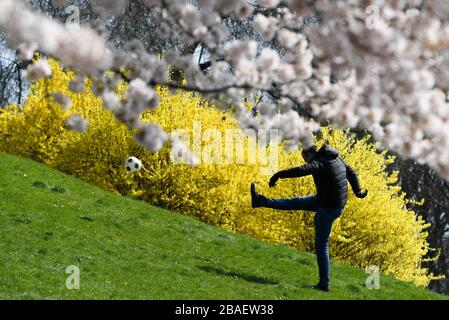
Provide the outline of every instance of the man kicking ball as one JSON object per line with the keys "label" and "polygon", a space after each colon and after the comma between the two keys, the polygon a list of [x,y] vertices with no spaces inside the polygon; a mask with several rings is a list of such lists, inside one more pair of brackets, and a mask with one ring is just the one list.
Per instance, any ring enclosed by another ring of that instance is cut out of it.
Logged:
{"label": "man kicking ball", "polygon": [[251,185],[252,208],[264,207],[282,210],[304,210],[316,212],[314,219],[315,227],[315,247],[319,270],[319,274],[320,282],[313,288],[324,291],[329,291],[330,280],[329,277],[330,269],[328,245],[333,221],[340,216],[345,206],[347,199],[348,189],[346,180],[348,180],[355,194],[359,198],[363,198],[367,196],[367,191],[362,191],[360,185],[356,172],[339,157],[339,152],[325,144],[317,151],[316,147],[311,147],[302,151],[302,155],[307,164],[287,170],[280,171],[273,175],[269,182],[269,187],[274,187],[278,179],[283,178],[292,178],[312,175],[317,189],[317,194],[313,196],[299,197],[284,199],[275,199],[269,198],[257,193],[253,182]]}

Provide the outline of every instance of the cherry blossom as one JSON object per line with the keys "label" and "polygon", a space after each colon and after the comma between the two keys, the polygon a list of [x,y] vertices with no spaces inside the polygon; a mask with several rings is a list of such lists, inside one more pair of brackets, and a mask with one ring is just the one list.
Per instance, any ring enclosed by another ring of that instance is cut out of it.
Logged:
{"label": "cherry blossom", "polygon": [[[145,110],[157,108],[159,99],[154,88],[158,85],[167,85],[170,89],[197,92],[215,100],[219,108],[233,108],[243,130],[278,129],[281,141],[286,141],[289,149],[311,144],[310,132],[318,129],[317,123],[329,123],[339,128],[368,129],[381,146],[430,165],[444,177],[449,179],[449,72],[449,9],[445,1],[435,0],[362,1],[332,0],[200,0],[196,1],[154,0],[142,1],[152,13],[157,31],[163,39],[181,43],[187,48],[201,48],[210,63],[206,69],[200,68],[195,53],[172,49],[149,53],[139,39],[130,39],[123,49],[113,48],[107,40],[107,34],[98,26],[82,25],[76,30],[28,7],[24,1],[0,0],[0,28],[7,36],[7,45],[17,50],[19,59],[30,60],[38,50],[42,58],[27,69],[27,78],[34,79],[51,75],[45,57],[54,57],[64,64],[77,70],[77,79],[69,84],[73,92],[83,92],[84,76],[93,77],[92,89],[104,102],[105,107],[113,112],[117,119],[137,131],[135,138],[144,147],[155,152],[170,140],[167,135],[157,124],[141,123],[140,116]],[[121,15],[128,0],[95,0],[93,4],[98,15],[98,24],[106,23],[108,17]],[[233,36],[228,23],[230,18],[254,30],[253,35]],[[271,98],[250,112],[242,102],[245,97],[260,95]],[[119,80],[129,82],[128,95],[120,100],[114,92]],[[169,67],[181,70],[187,80],[183,83],[169,80]],[[58,7],[65,7],[70,1],[56,0],[52,3]],[[80,129],[81,120],[75,117],[70,126]]]}

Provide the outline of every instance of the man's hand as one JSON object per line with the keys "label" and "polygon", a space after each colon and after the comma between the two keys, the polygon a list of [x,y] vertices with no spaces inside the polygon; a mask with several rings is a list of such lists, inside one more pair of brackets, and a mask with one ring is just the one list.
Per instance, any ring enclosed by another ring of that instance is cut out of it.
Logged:
{"label": "man's hand", "polygon": [[361,198],[365,198],[367,196],[368,192],[368,190],[364,190],[366,191],[358,191],[360,192],[356,193],[356,197]]}
{"label": "man's hand", "polygon": [[279,178],[275,173],[270,179],[269,183],[269,187],[272,188],[276,185],[276,183]]}

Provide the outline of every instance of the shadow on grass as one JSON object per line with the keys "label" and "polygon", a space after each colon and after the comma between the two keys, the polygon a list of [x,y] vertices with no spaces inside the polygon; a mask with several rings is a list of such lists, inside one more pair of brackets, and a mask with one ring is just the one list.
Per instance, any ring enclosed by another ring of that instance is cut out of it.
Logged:
{"label": "shadow on grass", "polygon": [[94,220],[93,218],[86,216],[80,216],[79,218],[86,221],[91,222],[95,221]]}
{"label": "shadow on grass", "polygon": [[275,285],[279,284],[279,282],[274,280],[244,273],[232,271],[225,271],[225,270],[209,266],[198,266],[198,268],[204,271],[211,273],[213,273],[220,276],[225,276],[230,277],[236,279],[240,279],[244,280],[248,282],[256,283],[260,284]]}

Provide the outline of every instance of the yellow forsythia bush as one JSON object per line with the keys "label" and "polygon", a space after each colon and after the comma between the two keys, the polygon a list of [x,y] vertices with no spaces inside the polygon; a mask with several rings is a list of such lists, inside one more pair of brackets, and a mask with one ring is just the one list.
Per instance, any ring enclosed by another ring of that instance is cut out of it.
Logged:
{"label": "yellow forsythia bush", "polygon": [[[299,150],[289,153],[273,144],[258,150],[256,160],[250,163],[255,155],[249,147],[255,143],[255,138],[244,136],[238,129],[237,123],[230,112],[220,111],[193,93],[177,92],[172,94],[165,88],[158,89],[161,99],[160,108],[142,115],[144,120],[157,123],[169,133],[181,128],[189,138],[193,150],[203,161],[196,167],[171,162],[169,143],[158,153],[148,152],[136,144],[129,129],[115,120],[110,112],[103,108],[101,100],[93,95],[87,82],[85,92],[78,94],[68,91],[68,81],[74,77],[73,72],[65,70],[56,61],[51,61],[54,76],[34,82],[25,106],[9,106],[0,113],[0,150],[32,158],[122,195],[129,195],[162,206],[198,217],[205,222],[271,242],[287,244],[302,250],[314,251],[313,213],[298,211],[277,211],[270,209],[251,209],[249,188],[250,182],[255,181],[260,192],[272,197],[289,197],[315,194],[315,187],[311,177],[279,180],[276,188],[268,189],[269,174],[262,174],[263,163],[261,156],[266,153],[277,161],[277,167],[272,168],[271,172],[304,164]],[[394,159],[376,151],[375,147],[368,142],[369,137],[358,140],[346,132],[323,127],[315,142],[319,147],[324,141],[341,152],[341,157],[357,171],[363,188],[369,189],[368,197],[360,200],[350,193],[347,206],[342,216],[334,224],[330,252],[337,261],[363,268],[370,265],[377,265],[383,273],[423,286],[427,285],[432,276],[421,264],[430,249],[426,241],[428,225],[412,211],[406,208],[407,201],[397,184],[397,173],[389,174],[385,169]],[[65,129],[64,122],[71,114],[79,114],[89,120],[89,129],[82,134]],[[145,169],[134,175],[127,174],[123,166],[127,156],[135,156],[142,160]],[[237,142],[244,144],[244,163],[237,163],[237,155],[233,156],[229,165],[224,162],[227,147],[233,149]],[[51,99],[48,94],[57,92],[65,94],[73,101],[71,107],[66,111]],[[225,137],[227,130],[238,134],[234,146]],[[222,159],[221,163],[208,164],[206,160],[212,157]],[[196,139],[196,148],[192,143]]]}

